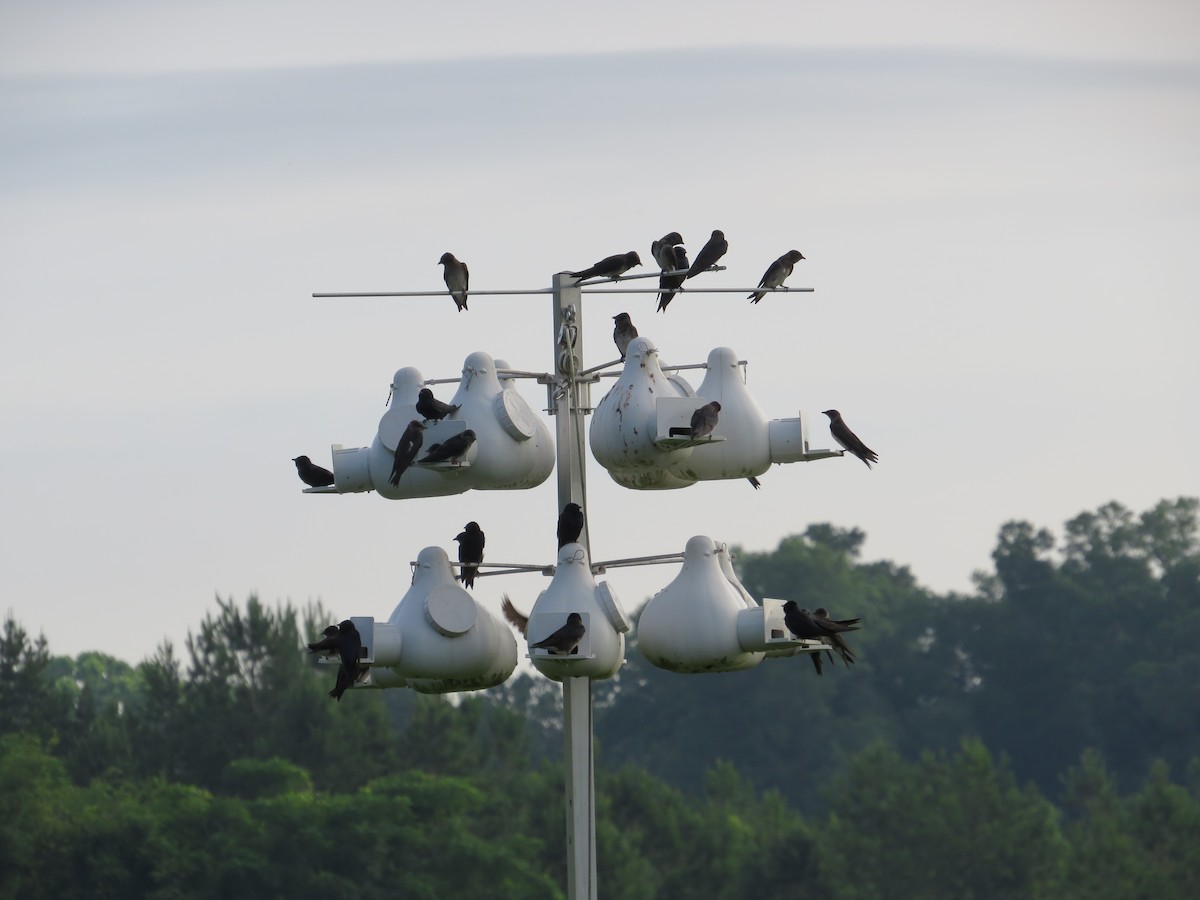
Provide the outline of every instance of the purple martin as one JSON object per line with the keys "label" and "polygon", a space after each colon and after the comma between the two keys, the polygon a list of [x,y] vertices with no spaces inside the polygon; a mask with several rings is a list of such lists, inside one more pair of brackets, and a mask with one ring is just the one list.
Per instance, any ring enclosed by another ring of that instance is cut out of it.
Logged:
{"label": "purple martin", "polygon": [[476,440],[476,434],[472,429],[468,429],[449,438],[445,442],[432,444],[427,453],[418,463],[431,463],[461,460]]}
{"label": "purple martin", "polygon": [[[798,251],[791,250],[779,258],[767,269],[759,283],[758,288],[777,288],[783,286],[783,282],[792,274],[795,263],[806,258]],[[758,303],[765,295],[766,291],[757,291],[747,296],[754,303]]]}
{"label": "purple martin", "polygon": [[854,624],[847,624],[826,618],[816,619],[809,610],[800,607],[792,600],[784,602],[785,624],[796,637],[804,639],[824,641],[833,635],[859,628],[858,620],[843,620]]}
{"label": "purple martin", "polygon": [[571,277],[581,280],[597,277],[603,277],[616,280],[627,271],[633,267],[641,265],[640,257],[634,250],[628,253],[615,255],[607,257],[588,269],[568,273]]}
{"label": "purple martin", "polygon": [[339,631],[338,626],[334,625],[330,625],[323,630],[324,638],[316,642],[306,644],[310,653],[317,653],[322,652],[327,655],[331,655],[339,650],[339,645],[338,637]]}
{"label": "purple martin", "polygon": [[579,644],[586,630],[580,613],[572,612],[568,617],[566,624],[541,641],[530,645],[531,649],[548,649],[552,654],[561,655],[566,655],[576,652]]}
{"label": "purple martin", "polygon": [[398,442],[395,450],[393,466],[388,482],[393,486],[398,486],[400,478],[404,472],[413,462],[423,443],[423,433],[425,428],[421,421],[415,419],[410,421]]}
{"label": "purple martin", "polygon": [[467,265],[459,260],[450,252],[446,252],[441,257],[438,263],[444,266],[444,280],[450,294],[454,301],[459,312],[467,309],[469,277],[469,271]]}
{"label": "purple martin", "polygon": [[299,476],[302,481],[311,487],[332,486],[335,482],[335,478],[332,472],[312,463],[309,457],[301,455],[293,459]]}
{"label": "purple martin", "polygon": [[502,612],[507,621],[511,624],[524,636],[526,633],[529,617],[519,612],[506,594],[502,596]]}
{"label": "purple martin", "polygon": [[713,401],[700,407],[692,413],[689,428],[673,427],[669,429],[669,436],[686,436],[693,440],[710,435],[717,423],[721,407],[718,401]]}
{"label": "purple martin", "polygon": [[561,549],[565,545],[578,542],[584,526],[584,514],[582,508],[574,502],[569,502],[564,507],[558,519],[557,528],[558,547]]}
{"label": "purple martin", "polygon": [[623,362],[625,359],[629,343],[638,336],[638,332],[627,312],[623,312],[613,317],[615,324],[613,338]]}
{"label": "purple martin", "polygon": [[652,242],[651,249],[652,256],[659,265],[662,271],[672,271],[675,267],[675,246],[684,243],[681,235],[677,232],[671,232],[659,240]]}
{"label": "purple martin", "polygon": [[674,270],[685,274],[661,274],[659,281],[659,297],[657,311],[664,311],[675,295],[685,279],[689,264],[685,248],[677,245],[674,249],[675,259]]}
{"label": "purple martin", "polygon": [[[850,647],[840,633],[835,632],[828,635],[822,639],[825,643],[833,647],[841,658],[847,667],[855,662],[855,657]],[[837,620],[831,620],[826,609],[818,608],[812,612],[813,621],[819,626],[830,624],[844,627],[851,631],[858,627],[859,619]]]}
{"label": "purple martin", "polygon": [[690,438],[695,439],[710,435],[717,424],[721,407],[720,403],[715,400],[702,406],[693,413],[690,423]]}
{"label": "purple martin", "polygon": [[709,240],[699,252],[684,278],[689,279],[705,271],[718,262],[728,252],[728,244],[722,231],[714,230]]}
{"label": "purple martin", "polygon": [[478,564],[482,562],[485,543],[485,536],[477,522],[471,521],[466,524],[463,531],[454,538],[459,543],[458,556],[460,564],[460,578],[465,588],[473,588],[476,575],[478,571]]}
{"label": "purple martin", "polygon": [[429,388],[422,388],[419,392],[417,401],[415,405],[416,410],[426,421],[430,420],[439,421],[456,412],[461,407],[457,405],[452,405],[436,399]]}
{"label": "purple martin", "polygon": [[359,663],[362,647],[360,635],[352,621],[344,620],[338,625],[338,649],[341,661],[334,689],[329,695],[340,702],[342,694],[360,678],[364,671]]}
{"label": "purple martin", "polygon": [[878,463],[878,455],[864,444],[845,423],[839,411],[835,409],[830,409],[822,412],[830,418],[830,428],[831,434],[837,443],[864,462],[870,470],[872,462]]}

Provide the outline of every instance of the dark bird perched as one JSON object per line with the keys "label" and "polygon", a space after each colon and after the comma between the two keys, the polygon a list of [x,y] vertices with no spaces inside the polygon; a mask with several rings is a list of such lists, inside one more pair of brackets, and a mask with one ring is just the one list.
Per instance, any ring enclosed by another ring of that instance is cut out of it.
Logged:
{"label": "dark bird perched", "polygon": [[478,571],[478,564],[482,562],[483,558],[485,542],[485,535],[476,521],[471,521],[466,524],[463,531],[454,538],[459,543],[458,556],[460,564],[460,578],[465,588],[473,588],[476,575]]}
{"label": "dark bird perched", "polygon": [[830,418],[830,428],[831,434],[837,443],[864,462],[870,470],[872,462],[878,463],[878,455],[864,444],[845,423],[839,411],[835,409],[830,409],[822,412]]}
{"label": "dark bird perched", "polygon": [[[791,250],[773,262],[764,274],[758,285],[761,288],[777,288],[783,286],[783,282],[792,274],[795,263],[806,258],[798,251]],[[755,304],[765,296],[766,291],[757,291],[747,296]]]}
{"label": "dark bird perched", "polygon": [[629,343],[638,336],[638,332],[627,312],[623,312],[613,317],[615,324],[613,338],[623,362],[625,359]]}
{"label": "dark bird perched", "polygon": [[657,311],[664,311],[678,291],[683,282],[687,278],[686,272],[690,266],[685,248],[681,246],[673,247],[675,256],[674,270],[683,274],[661,274],[659,281],[659,297]]}
{"label": "dark bird perched", "polygon": [[689,428],[673,427],[669,429],[669,436],[686,436],[693,440],[710,435],[717,423],[721,406],[719,402],[713,401],[700,407],[692,413]]}
{"label": "dark bird perched", "polygon": [[293,459],[299,476],[302,481],[311,487],[332,486],[335,482],[335,478],[332,472],[312,463],[309,457],[301,455]]}
{"label": "dark bird perched", "polygon": [[359,664],[362,649],[361,638],[353,622],[349,620],[343,620],[338,627],[337,643],[341,661],[334,689],[330,692],[330,696],[339,701],[343,693],[358,680],[365,671]]}
{"label": "dark bird perched", "polygon": [[478,436],[473,430],[467,429],[459,434],[452,436],[443,442],[433,444],[425,456],[417,463],[432,463],[458,460],[465,455]]}
{"label": "dark bird perched", "polygon": [[502,595],[502,612],[507,621],[511,624],[524,636],[526,633],[528,622],[528,617],[517,610],[507,595]]}
{"label": "dark bird perched", "polygon": [[566,624],[541,641],[530,645],[531,649],[548,649],[552,654],[565,655],[575,652],[586,630],[580,613],[572,612],[569,616]]}
{"label": "dark bird perched", "polygon": [[799,608],[795,602],[788,600],[783,605],[786,626],[797,638],[827,642],[828,638],[847,631],[860,629],[859,620],[851,620],[837,621],[826,618],[816,618],[807,609]]}
{"label": "dark bird perched", "polygon": [[319,641],[312,643],[308,643],[307,647],[310,653],[317,653],[322,652],[327,655],[331,655],[339,650],[339,642],[337,638],[339,631],[338,626],[334,625],[330,625],[324,629],[323,633],[325,637]]}
{"label": "dark bird perched", "polygon": [[[833,647],[837,652],[847,667],[855,662],[854,654],[846,641],[840,633],[834,633],[824,637],[823,641]],[[843,626],[849,629],[857,628],[860,619],[831,620],[826,608],[818,608],[811,613],[814,620],[819,626],[827,623]]]}
{"label": "dark bird perched", "polygon": [[615,280],[631,268],[641,265],[640,257],[634,250],[624,254],[619,254],[607,257],[588,269],[568,273],[572,277],[581,280],[597,277],[605,277]]}
{"label": "dark bird perched", "polygon": [[663,271],[670,271],[675,268],[675,246],[684,243],[681,235],[677,232],[671,232],[659,240],[652,242],[651,249],[652,256]]}
{"label": "dark bird perched", "polygon": [[584,526],[584,514],[581,507],[573,502],[569,502],[564,507],[558,519],[557,528],[558,547],[561,549],[565,545],[578,542]]}
{"label": "dark bird perched", "polygon": [[702,406],[693,413],[690,423],[690,438],[695,439],[710,435],[717,424],[721,407],[720,403],[715,400]]}
{"label": "dark bird perched", "polygon": [[719,230],[714,230],[709,240],[696,256],[685,277],[689,279],[705,271],[718,262],[728,250],[728,243],[725,239],[723,232]]}
{"label": "dark bird perched", "polygon": [[393,466],[389,478],[389,483],[393,486],[397,486],[402,475],[415,459],[423,443],[423,433],[425,428],[422,422],[414,419],[410,421],[398,442],[395,450]]}
{"label": "dark bird perched", "polygon": [[426,420],[440,421],[460,409],[460,405],[452,405],[436,399],[430,388],[422,388],[418,394],[418,399],[415,405],[416,411]]}
{"label": "dark bird perched", "polygon": [[467,309],[469,278],[469,271],[467,265],[459,260],[450,252],[446,252],[441,257],[438,263],[444,266],[444,280],[458,310],[462,311]]}

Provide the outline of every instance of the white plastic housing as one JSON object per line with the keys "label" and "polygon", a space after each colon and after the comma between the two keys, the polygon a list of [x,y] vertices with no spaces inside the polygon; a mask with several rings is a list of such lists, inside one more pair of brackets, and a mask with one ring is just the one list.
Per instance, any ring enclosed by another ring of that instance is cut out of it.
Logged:
{"label": "white plastic housing", "polygon": [[739,641],[739,613],[755,615],[722,570],[718,554],[718,545],[707,536],[695,536],[685,545],[683,566],[676,578],[648,601],[639,621],[638,645],[649,661],[658,667],[681,673],[719,672],[740,670],[757,665],[764,657],[763,652],[747,651]]}
{"label": "white plastic housing", "polygon": [[419,553],[412,583],[386,623],[375,623],[371,652],[373,656],[372,683],[378,687],[406,686],[423,693],[442,693],[486,689],[504,682],[516,667],[516,643],[510,629],[489,613],[455,580],[445,550],[429,546]]}
{"label": "white plastic housing", "polygon": [[533,487],[544,482],[554,468],[555,454],[553,441],[547,425],[512,386],[502,387],[491,356],[476,351],[466,358],[460,383],[453,396],[438,398],[461,408],[440,422],[426,421],[422,447],[417,458],[422,458],[433,445],[469,428],[475,432],[476,440],[461,462],[410,465],[394,487],[389,482],[396,446],[411,420],[423,420],[414,407],[425,381],[417,369],[409,367],[398,370],[393,378],[391,404],[380,420],[376,437],[369,448],[334,449],[335,486],[312,492],[353,492],[373,490],[390,499],[444,496],[471,490],[509,490]]}
{"label": "white plastic housing", "polygon": [[690,448],[671,450],[658,446],[658,402],[660,398],[685,398],[689,396],[684,390],[678,377],[670,378],[661,370],[656,346],[648,338],[638,337],[629,344],[622,373],[594,410],[589,433],[589,443],[594,456],[617,483],[636,489],[664,489],[686,487],[696,480],[679,477],[672,469],[693,452]]}
{"label": "white plastic housing", "polygon": [[[615,593],[607,583],[596,585],[587,555],[582,545],[572,543],[560,549],[555,573],[549,586],[538,597],[530,613],[526,633],[530,661],[543,675],[557,681],[568,677],[583,676],[598,680],[609,678],[617,672],[624,659],[624,632],[630,627]],[[552,655],[541,649],[533,649],[532,645],[541,641],[563,626],[572,612],[581,613],[586,630],[576,654]]]}

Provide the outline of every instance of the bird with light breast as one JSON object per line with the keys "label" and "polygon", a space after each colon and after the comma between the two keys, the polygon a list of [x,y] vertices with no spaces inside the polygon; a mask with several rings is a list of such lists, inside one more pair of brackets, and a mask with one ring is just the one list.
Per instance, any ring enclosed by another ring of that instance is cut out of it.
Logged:
{"label": "bird with light breast", "polygon": [[566,655],[575,653],[586,631],[581,614],[573,611],[568,616],[567,623],[544,639],[536,643],[530,645],[531,649],[546,649],[551,653],[557,655]]}
{"label": "bird with light breast", "polygon": [[625,360],[628,347],[632,340],[638,337],[638,329],[633,325],[630,315],[625,311],[613,317],[615,325],[613,335],[614,342],[620,354],[621,361]]}
{"label": "bird with light breast", "polygon": [[840,412],[835,409],[822,411],[830,420],[830,428],[831,434],[835,441],[847,451],[860,459],[870,469],[872,463],[878,463],[878,455],[864,444],[852,430],[845,423]]}
{"label": "bird with light breast", "polygon": [[297,472],[301,480],[310,487],[332,486],[335,482],[334,474],[328,470],[312,463],[309,457],[302,455],[292,459],[296,466]]}
{"label": "bird with light breast", "polygon": [[444,266],[444,280],[450,294],[454,300],[458,311],[467,310],[469,279],[469,271],[467,265],[459,260],[451,252],[446,252],[441,257],[438,263]]}
{"label": "bird with light breast", "polygon": [[669,271],[675,268],[675,247],[684,243],[680,233],[672,231],[659,240],[652,241],[651,248],[652,256],[662,271]]}
{"label": "bird with light breast", "polygon": [[581,281],[591,278],[600,277],[618,280],[625,272],[634,267],[641,265],[640,257],[634,250],[624,254],[618,254],[607,257],[597,263],[593,266],[584,270],[567,273],[572,277]]}
{"label": "bird with light breast", "polygon": [[[806,258],[798,251],[791,250],[774,261],[764,274],[758,285],[759,288],[767,288],[772,289],[782,287],[786,288],[783,283],[792,273],[797,262]],[[748,295],[752,303],[758,303],[765,295],[767,291],[756,291]]]}

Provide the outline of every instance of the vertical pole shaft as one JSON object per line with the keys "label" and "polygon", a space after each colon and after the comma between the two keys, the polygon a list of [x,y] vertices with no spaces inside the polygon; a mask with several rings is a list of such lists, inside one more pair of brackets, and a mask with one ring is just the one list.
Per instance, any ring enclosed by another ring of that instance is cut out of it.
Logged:
{"label": "vertical pole shaft", "polygon": [[[574,278],[560,273],[553,276],[554,371],[558,380],[552,394],[556,428],[556,466],[559,513],[568,502],[578,503],[585,511],[585,522],[580,541],[591,556],[587,517],[584,443],[586,439],[582,394],[586,388],[574,377],[582,367],[583,339],[581,293]],[[568,677],[563,680],[563,694],[568,900],[597,900],[593,739],[591,679],[583,677]]]}

